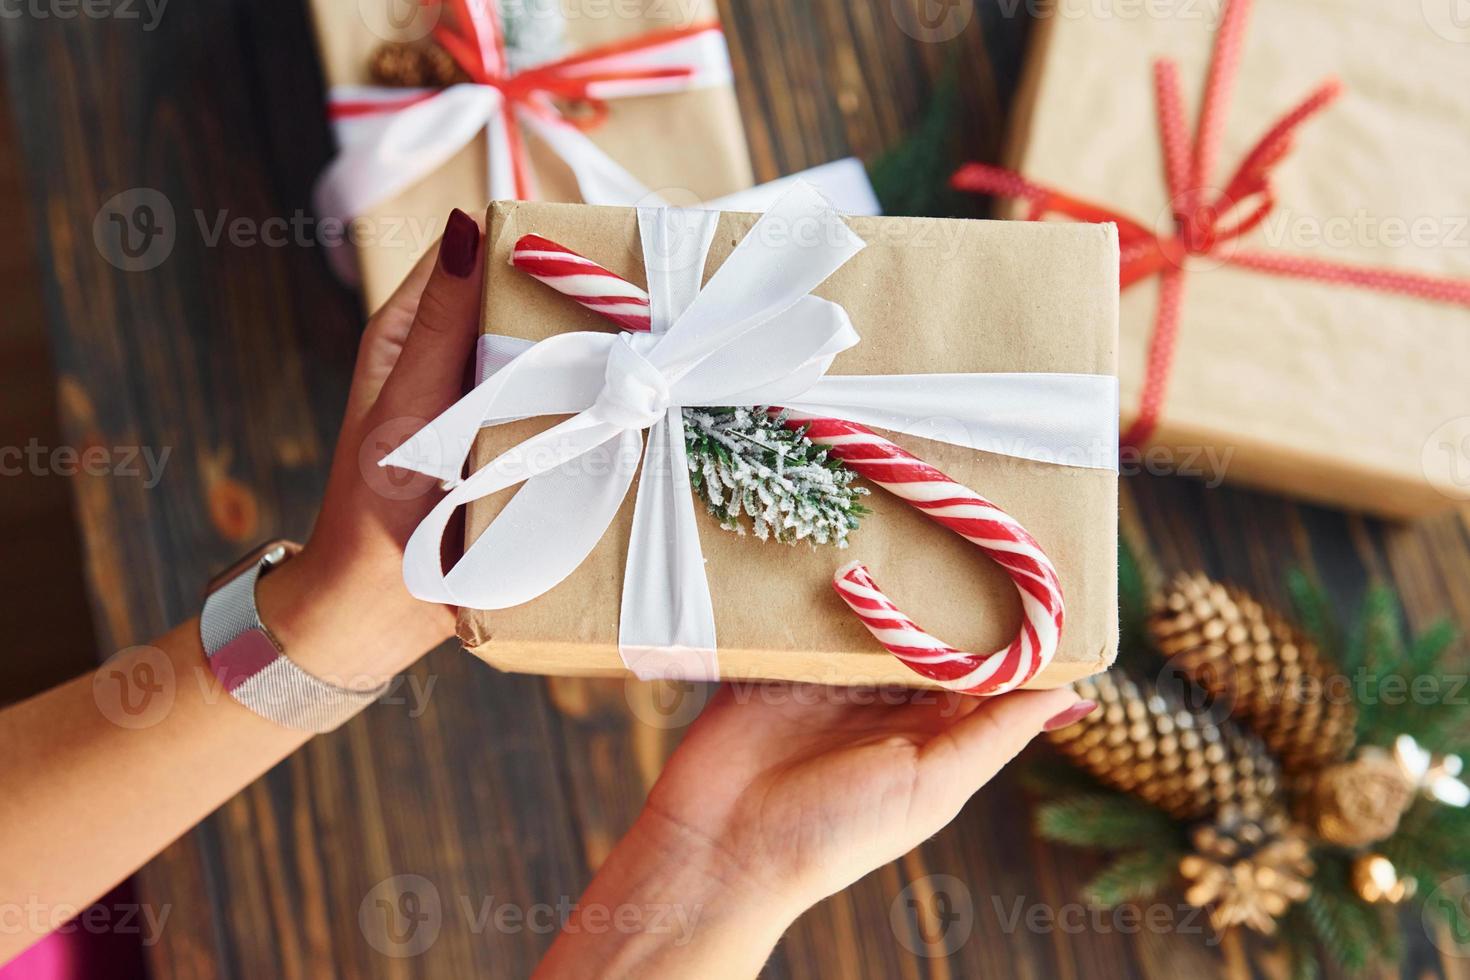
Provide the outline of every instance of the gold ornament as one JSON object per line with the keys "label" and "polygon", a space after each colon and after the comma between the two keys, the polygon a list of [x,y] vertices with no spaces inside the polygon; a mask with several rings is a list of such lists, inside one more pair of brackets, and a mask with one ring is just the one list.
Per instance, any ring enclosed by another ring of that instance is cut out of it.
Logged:
{"label": "gold ornament", "polygon": [[1401,818],[1415,799],[1414,787],[1396,762],[1386,752],[1362,752],[1356,759],[1329,767],[1315,776],[1304,802],[1304,816],[1311,821],[1318,836],[1327,841],[1348,847],[1366,846],[1385,840],[1397,830]]}
{"label": "gold ornament", "polygon": [[1181,859],[1179,869],[1187,884],[1185,898],[1191,905],[1208,909],[1212,923],[1218,931],[1240,924],[1263,934],[1274,934],[1278,920],[1292,904],[1304,900],[1311,892],[1309,881],[1315,870],[1305,834],[1289,825],[1283,812],[1231,807],[1223,811],[1216,822],[1198,827],[1191,836],[1194,852]]}
{"label": "gold ornament", "polygon": [[1157,600],[1148,628],[1161,653],[1211,695],[1228,703],[1231,714],[1259,734],[1289,777],[1314,771],[1344,759],[1355,739],[1356,708],[1336,668],[1303,633],[1242,590],[1217,583],[1202,574],[1180,575]]}
{"label": "gold ornament", "polygon": [[1360,855],[1354,860],[1351,870],[1351,883],[1358,896],[1367,902],[1397,904],[1412,896],[1416,892],[1417,882],[1412,878],[1399,876],[1397,870],[1390,860],[1382,855],[1370,853]]}
{"label": "gold ornament", "polygon": [[1264,809],[1281,806],[1279,769],[1259,740],[1230,723],[1219,725],[1189,709],[1177,696],[1115,670],[1075,683],[1076,693],[1099,704],[1099,709],[1077,723],[1047,736],[1060,752],[1103,783],[1133,795],[1182,820],[1198,820],[1212,815],[1222,806],[1250,804]]}
{"label": "gold ornament", "polygon": [[372,53],[369,60],[369,72],[374,81],[381,85],[396,87],[412,87],[443,88],[469,80],[468,76],[447,51],[436,43],[426,41],[417,43],[385,42]]}

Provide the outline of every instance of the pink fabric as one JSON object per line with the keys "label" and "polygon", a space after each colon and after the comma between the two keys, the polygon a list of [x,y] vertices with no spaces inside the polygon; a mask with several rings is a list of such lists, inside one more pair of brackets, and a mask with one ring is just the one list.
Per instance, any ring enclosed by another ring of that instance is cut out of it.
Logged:
{"label": "pink fabric", "polygon": [[0,980],[67,980],[84,977],[77,934],[52,933],[35,944],[15,959],[0,968]]}
{"label": "pink fabric", "polygon": [[[0,980],[145,980],[147,974],[138,932],[129,931],[89,930],[83,925],[85,913],[41,939],[8,963],[0,964]],[[137,921],[130,911],[138,909],[130,885],[124,884],[99,901],[99,905],[120,916],[128,913],[129,921]]]}

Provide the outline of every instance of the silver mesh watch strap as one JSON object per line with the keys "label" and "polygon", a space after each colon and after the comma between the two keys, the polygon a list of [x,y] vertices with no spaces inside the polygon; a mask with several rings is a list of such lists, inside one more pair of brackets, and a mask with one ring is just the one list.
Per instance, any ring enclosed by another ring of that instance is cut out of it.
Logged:
{"label": "silver mesh watch strap", "polygon": [[338,686],[306,672],[283,654],[280,644],[258,616],[254,592],[258,578],[267,569],[288,559],[298,549],[282,541],[263,548],[260,556],[208,594],[200,618],[201,639],[211,671],[237,701],[259,715],[282,726],[319,733],[333,730],[385,693],[388,683],[366,692]]}

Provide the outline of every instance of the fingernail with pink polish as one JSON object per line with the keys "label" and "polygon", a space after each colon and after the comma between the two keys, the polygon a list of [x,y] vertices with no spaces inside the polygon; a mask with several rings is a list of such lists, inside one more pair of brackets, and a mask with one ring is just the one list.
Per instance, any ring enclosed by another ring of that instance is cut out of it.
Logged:
{"label": "fingernail with pink polish", "polygon": [[1047,721],[1043,727],[1043,731],[1052,732],[1067,727],[1081,720],[1091,714],[1098,707],[1095,701],[1083,699],[1079,701]]}

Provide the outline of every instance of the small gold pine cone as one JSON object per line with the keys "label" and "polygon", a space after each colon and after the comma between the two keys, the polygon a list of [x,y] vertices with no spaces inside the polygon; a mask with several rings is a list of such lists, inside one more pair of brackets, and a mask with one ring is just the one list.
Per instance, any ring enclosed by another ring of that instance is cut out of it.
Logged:
{"label": "small gold pine cone", "polygon": [[1180,860],[1180,871],[1187,883],[1185,898],[1192,905],[1209,909],[1212,923],[1220,930],[1242,924],[1262,934],[1274,933],[1277,921],[1292,904],[1304,900],[1311,892],[1310,880],[1315,871],[1305,833],[1290,825],[1282,810],[1232,806],[1222,811],[1214,822],[1199,826],[1192,834],[1193,852]]}
{"label": "small gold pine cone", "polygon": [[1189,710],[1177,696],[1115,670],[1077,682],[1073,687],[1081,697],[1097,701],[1099,709],[1077,723],[1048,735],[1048,739],[1061,753],[1103,783],[1154,805],[1178,819],[1199,820],[1227,806],[1279,807],[1282,794],[1278,769],[1260,741],[1232,724],[1216,725],[1210,718]]}
{"label": "small gold pine cone", "polygon": [[442,88],[468,80],[468,77],[447,51],[439,45],[431,42],[406,43],[402,42],[385,42],[374,51],[369,60],[369,72],[374,81],[384,86]]}
{"label": "small gold pine cone", "polygon": [[1317,774],[1304,801],[1304,808],[1318,835],[1324,839],[1346,847],[1360,847],[1386,840],[1396,832],[1400,819],[1415,799],[1415,788],[1392,757],[1384,753],[1366,753],[1350,761],[1330,766]]}
{"label": "small gold pine cone", "polygon": [[1243,590],[1218,583],[1201,574],[1178,576],[1157,601],[1148,627],[1161,653],[1213,697],[1227,700],[1232,715],[1257,732],[1279,760],[1289,779],[1311,773],[1345,758],[1353,743],[1357,711],[1340,674],[1311,641],[1282,616],[1260,604]]}

